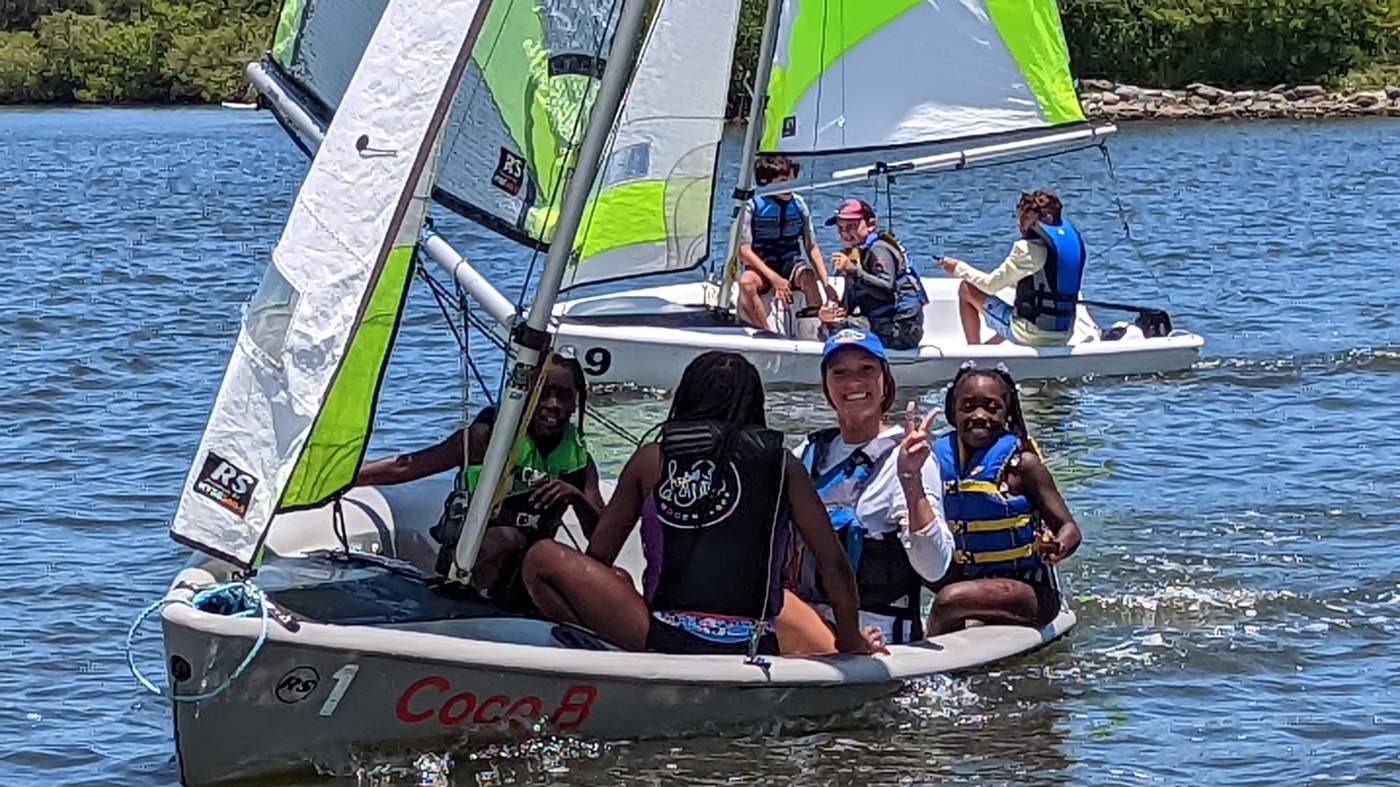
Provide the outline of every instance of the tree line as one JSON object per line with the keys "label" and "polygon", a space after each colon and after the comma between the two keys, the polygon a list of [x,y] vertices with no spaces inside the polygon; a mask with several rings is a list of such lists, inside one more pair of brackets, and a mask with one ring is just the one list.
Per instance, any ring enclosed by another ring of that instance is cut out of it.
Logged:
{"label": "tree line", "polygon": [[[1230,87],[1268,86],[1277,83],[1333,82],[1356,72],[1400,79],[1400,0],[1060,0],[1064,29],[1076,75],[1162,87],[1180,87],[1195,80]],[[0,7],[0,102],[164,103],[213,102],[245,95],[243,65],[261,56],[269,43],[280,3],[273,0],[6,0]],[[764,2],[747,0],[742,12],[730,98],[730,114],[741,115],[749,99],[746,81],[756,60]]]}

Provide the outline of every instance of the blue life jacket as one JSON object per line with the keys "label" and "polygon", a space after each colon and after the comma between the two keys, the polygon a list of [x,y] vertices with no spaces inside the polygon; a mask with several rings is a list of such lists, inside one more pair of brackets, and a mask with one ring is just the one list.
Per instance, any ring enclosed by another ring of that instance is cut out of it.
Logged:
{"label": "blue life jacket", "polygon": [[758,256],[771,266],[786,268],[803,257],[807,221],[809,220],[795,196],[787,200],[780,200],[771,195],[755,196],[751,202],[751,224],[752,246]]}
{"label": "blue life jacket", "polygon": [[1020,438],[1012,433],[1004,434],[992,445],[961,461],[961,450],[955,433],[948,433],[935,442],[934,451],[944,484],[943,509],[955,542],[954,562],[962,566],[962,575],[968,579],[997,576],[1010,576],[1042,566],[1037,549],[1036,538],[1039,516],[1025,495],[1007,495],[1004,479],[1007,471],[1021,451]]}
{"label": "blue life jacket", "polygon": [[[929,300],[911,256],[906,249],[893,234],[886,232],[877,232],[870,235],[859,247],[864,253],[879,242],[883,242],[895,250],[899,259],[899,267],[895,275],[895,296],[894,301],[868,311],[863,315],[871,318],[908,317],[917,314],[922,321],[922,308]],[[853,285],[858,288],[863,287],[856,281]]]}
{"label": "blue life jacket", "polygon": [[1086,258],[1085,246],[1080,235],[1068,220],[1062,220],[1058,226],[1038,222],[1033,228],[1034,235],[1046,246],[1046,263],[1040,271],[1019,281],[1016,286],[1015,315],[1046,331],[1069,333],[1073,328]]}
{"label": "blue life jacket", "polygon": [[[863,549],[865,530],[856,513],[856,506],[864,490],[899,445],[899,439],[877,437],[833,467],[819,474],[818,469],[824,465],[831,446],[839,434],[839,428],[828,428],[810,434],[801,460],[812,477],[817,493],[826,507],[832,526],[840,539],[853,567],[858,570]],[[799,580],[798,595],[810,601],[822,598],[816,587],[815,564],[807,554]]]}

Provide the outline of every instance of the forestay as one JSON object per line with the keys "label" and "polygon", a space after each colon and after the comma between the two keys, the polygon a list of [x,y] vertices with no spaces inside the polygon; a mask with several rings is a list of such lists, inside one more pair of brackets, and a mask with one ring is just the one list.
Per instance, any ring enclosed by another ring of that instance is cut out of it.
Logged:
{"label": "forestay", "polygon": [[688,269],[707,259],[715,180],[740,3],[736,0],[664,0],[654,17],[610,142],[608,156],[579,231],[579,262],[568,270],[565,287],[664,271]]}
{"label": "forestay", "polygon": [[785,0],[769,91],[762,150],[792,154],[828,153],[934,143],[1084,122],[1069,69],[1069,60],[1055,0]]}
{"label": "forestay", "polygon": [[[520,243],[547,249],[567,172],[594,97],[615,22],[616,0],[499,0],[493,3],[453,103],[433,197],[454,211]],[[328,122],[343,98],[350,78],[387,0],[284,0],[271,55],[281,78],[322,125]]]}
{"label": "forestay", "polygon": [[350,485],[362,459],[380,383],[399,320],[425,212],[435,150],[451,100],[490,0],[391,0],[344,92],[344,98],[303,184],[258,292],[251,300],[221,388],[171,527],[174,538],[245,567],[253,565],[275,510],[318,505]]}

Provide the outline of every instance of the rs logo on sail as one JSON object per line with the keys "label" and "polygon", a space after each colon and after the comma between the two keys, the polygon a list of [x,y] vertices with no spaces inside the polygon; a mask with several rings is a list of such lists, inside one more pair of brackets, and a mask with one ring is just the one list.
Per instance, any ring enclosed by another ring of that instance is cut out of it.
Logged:
{"label": "rs logo on sail", "polygon": [[195,490],[241,517],[245,515],[258,482],[254,476],[239,469],[231,463],[210,451],[207,455],[203,466],[194,484]]}

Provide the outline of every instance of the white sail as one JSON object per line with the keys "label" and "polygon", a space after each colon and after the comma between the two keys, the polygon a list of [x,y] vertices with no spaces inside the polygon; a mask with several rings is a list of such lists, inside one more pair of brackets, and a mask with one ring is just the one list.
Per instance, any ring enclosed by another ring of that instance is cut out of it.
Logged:
{"label": "white sail", "polygon": [[663,0],[655,15],[609,146],[609,153],[578,235],[578,263],[569,269],[565,287],[659,272],[689,269],[702,263],[708,255],[716,171],[725,114],[730,70],[740,10],[740,0]]}
{"label": "white sail", "polygon": [[317,505],[350,485],[362,459],[379,385],[398,324],[431,184],[432,161],[449,104],[490,2],[486,0],[390,0],[307,175],[258,292],[250,302],[226,375],[170,528],[175,539],[246,567],[254,563],[272,517],[280,509]]}
{"label": "white sail", "polygon": [[1066,47],[1055,0],[786,0],[769,87],[769,101],[762,150],[792,154],[833,153],[957,140],[1082,122],[1084,118],[1073,86]]}

